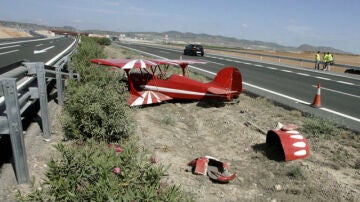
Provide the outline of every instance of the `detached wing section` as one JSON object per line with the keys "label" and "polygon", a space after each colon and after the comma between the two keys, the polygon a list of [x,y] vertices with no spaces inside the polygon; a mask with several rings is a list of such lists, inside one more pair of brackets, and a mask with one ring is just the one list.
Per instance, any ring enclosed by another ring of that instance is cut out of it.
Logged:
{"label": "detached wing section", "polygon": [[128,101],[128,104],[131,106],[138,106],[145,105],[149,104],[160,103],[164,101],[174,99],[166,95],[156,91],[138,91],[135,93],[131,91],[130,92],[130,97]]}

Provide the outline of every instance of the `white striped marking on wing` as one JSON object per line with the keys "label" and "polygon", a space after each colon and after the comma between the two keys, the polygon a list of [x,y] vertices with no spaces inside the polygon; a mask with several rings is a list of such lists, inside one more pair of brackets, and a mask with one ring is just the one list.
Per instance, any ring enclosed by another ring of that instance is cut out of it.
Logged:
{"label": "white striped marking on wing", "polygon": [[191,91],[175,89],[171,88],[159,87],[146,85],[144,86],[140,86],[147,90],[156,90],[162,92],[177,93],[181,94],[198,95],[208,95],[210,96],[214,94],[211,94],[199,92]]}
{"label": "white striped marking on wing", "polygon": [[295,139],[299,139],[300,140],[304,139],[302,135],[291,135],[290,138]]}
{"label": "white striped marking on wing", "polygon": [[304,142],[296,142],[292,144],[294,145],[292,146],[300,148],[305,148],[306,147],[306,143]]}
{"label": "white striped marking on wing", "polygon": [[294,130],[288,130],[290,131],[286,131],[286,133],[293,134],[299,134],[299,132]]}
{"label": "white striped marking on wing", "polygon": [[307,154],[306,150],[300,150],[293,153],[295,154],[293,155],[298,156],[303,156]]}

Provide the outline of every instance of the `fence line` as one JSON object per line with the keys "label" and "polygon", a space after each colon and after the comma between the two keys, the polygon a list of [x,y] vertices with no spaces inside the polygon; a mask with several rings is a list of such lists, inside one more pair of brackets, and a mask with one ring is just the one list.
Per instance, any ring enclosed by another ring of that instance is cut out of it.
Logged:
{"label": "fence line", "polygon": [[42,62],[28,62],[20,61],[3,68],[9,71],[0,74],[0,136],[6,135],[10,135],[11,145],[13,153],[15,171],[18,184],[29,183],[29,174],[26,156],[26,152],[23,135],[23,129],[21,119],[21,115],[38,100],[40,103],[40,114],[43,134],[42,135],[45,140],[49,140],[51,137],[51,131],[49,122],[47,84],[49,83],[46,78],[50,80],[56,79],[58,105],[63,105],[63,76],[79,80],[80,78],[78,74],[73,72],[71,64],[70,57],[76,49],[74,46],[74,49],[64,55],[56,62],[54,66],[50,66],[46,65]]}

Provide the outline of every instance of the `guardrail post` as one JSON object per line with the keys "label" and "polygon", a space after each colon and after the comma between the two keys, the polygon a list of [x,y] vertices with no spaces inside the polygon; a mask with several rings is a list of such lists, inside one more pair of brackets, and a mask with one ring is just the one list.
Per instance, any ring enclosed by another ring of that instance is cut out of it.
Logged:
{"label": "guardrail post", "polygon": [[62,106],[63,104],[63,87],[62,82],[61,69],[60,67],[56,67],[55,69],[56,71],[56,84],[57,92],[58,104]]}
{"label": "guardrail post", "polygon": [[27,159],[26,152],[23,135],[23,131],[21,119],[20,115],[20,111],[15,78],[6,78],[1,80],[1,83],[3,87],[3,93],[5,98],[6,112],[8,120],[10,137],[11,141],[13,156],[14,157],[15,171],[17,179],[18,184],[29,183],[29,173],[27,163]]}
{"label": "guardrail post", "polygon": [[41,118],[42,122],[43,136],[45,139],[49,139],[50,137],[50,126],[48,116],[48,106],[47,89],[45,76],[45,72],[44,63],[42,62],[33,63],[35,64],[38,85],[39,95],[40,104]]}
{"label": "guardrail post", "polygon": [[69,78],[72,79],[74,78],[73,74],[73,70],[71,62],[71,58],[69,55],[67,58],[67,67],[69,74]]}

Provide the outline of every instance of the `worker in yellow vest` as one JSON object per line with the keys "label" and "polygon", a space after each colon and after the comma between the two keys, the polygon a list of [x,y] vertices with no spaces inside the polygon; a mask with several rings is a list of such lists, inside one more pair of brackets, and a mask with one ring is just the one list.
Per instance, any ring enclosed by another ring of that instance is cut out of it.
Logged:
{"label": "worker in yellow vest", "polygon": [[332,53],[331,55],[328,51],[327,55],[328,55],[327,61],[328,59],[328,63],[327,66],[326,71],[330,71],[330,64],[333,64],[333,58]]}
{"label": "worker in yellow vest", "polygon": [[325,70],[323,71],[327,70],[329,63],[329,53],[324,53],[323,60],[323,69],[321,70]]}
{"label": "worker in yellow vest", "polygon": [[320,63],[321,61],[320,52],[319,50],[315,56],[315,70],[319,70]]}

